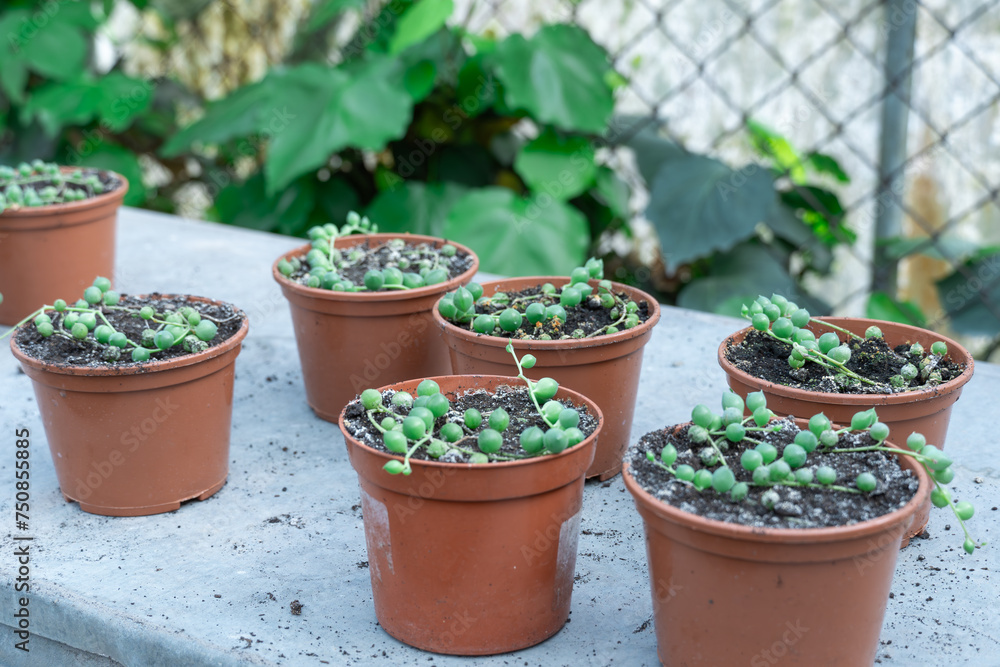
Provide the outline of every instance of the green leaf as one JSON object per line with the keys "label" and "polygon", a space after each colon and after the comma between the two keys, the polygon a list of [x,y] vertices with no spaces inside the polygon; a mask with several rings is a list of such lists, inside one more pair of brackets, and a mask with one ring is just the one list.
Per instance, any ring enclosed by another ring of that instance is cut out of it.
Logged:
{"label": "green leaf", "polygon": [[86,155],[73,153],[74,159],[66,160],[66,164],[83,167],[90,167],[114,171],[124,176],[129,182],[129,189],[124,198],[124,204],[130,206],[140,206],[146,203],[147,192],[143,182],[143,172],[137,157],[133,152],[121,146],[107,142],[98,142]]}
{"label": "green leaf", "polygon": [[544,193],[563,201],[570,199],[587,190],[594,182],[597,170],[594,160],[594,146],[587,138],[579,136],[565,136],[550,128],[546,128],[539,136],[523,146],[515,159],[514,168],[531,190]]}
{"label": "green leaf", "polygon": [[503,84],[505,100],[510,108],[524,110],[539,122],[552,124],[564,129],[598,133],[606,128],[613,109],[613,92],[603,76],[610,66],[606,53],[581,28],[565,25],[544,26],[528,40],[518,34],[511,35],[498,46],[495,56],[498,76]]}
{"label": "green leaf", "polygon": [[326,27],[337,17],[343,12],[350,9],[362,9],[366,4],[366,0],[321,0],[313,5],[303,32],[310,34]]}
{"label": "green leaf", "polygon": [[268,115],[276,113],[287,113],[287,100],[276,110],[273,105],[276,101],[281,102],[281,87],[288,72],[272,71],[263,80],[237,89],[224,98],[209,104],[203,117],[174,135],[161,150],[162,155],[169,157],[175,156],[186,150],[193,142],[216,143],[252,134],[265,127]]}
{"label": "green leaf", "polygon": [[629,215],[629,202],[631,193],[628,184],[624,181],[611,169],[605,166],[599,166],[596,175],[596,185],[594,192],[598,199],[609,208],[614,216],[627,219]]}
{"label": "green leaf", "polygon": [[28,70],[20,61],[10,58],[5,54],[1,54],[5,60],[0,68],[0,87],[7,96],[14,102],[19,104],[24,102],[24,89],[27,83],[28,75]]}
{"label": "green leaf", "polygon": [[43,75],[59,80],[65,80],[77,76],[83,69],[88,47],[88,41],[79,29],[69,24],[55,20],[37,30],[32,35],[24,37],[20,47],[20,58],[31,69]]}
{"label": "green leaf", "polygon": [[795,185],[789,190],[781,192],[781,198],[785,203],[793,208],[817,212],[829,219],[836,220],[843,216],[844,210],[838,196],[829,190],[817,186],[807,185]]}
{"label": "green leaf", "polygon": [[425,183],[414,181],[404,181],[394,188],[381,192],[373,201],[366,211],[366,215],[379,226],[380,231],[389,232],[407,232],[442,237],[446,236],[445,227],[448,213],[454,203],[467,192],[466,188],[452,183]]}
{"label": "green leaf", "polygon": [[443,26],[453,10],[453,0],[421,0],[408,8],[400,17],[396,25],[396,29],[389,41],[389,54],[398,54],[407,48],[424,40]]}
{"label": "green leaf", "polygon": [[378,59],[367,62],[351,75],[314,64],[306,64],[285,73],[282,86],[284,103],[299,114],[289,117],[287,127],[275,132],[269,146],[265,171],[270,196],[300,175],[322,166],[332,153],[348,146],[372,150],[382,150],[389,140],[403,136],[412,116],[412,98],[400,87],[392,86],[388,78],[393,60]]}
{"label": "green leaf", "polygon": [[885,246],[888,257],[895,260],[902,259],[912,254],[919,254],[942,261],[959,262],[979,252],[982,248],[979,243],[951,235],[941,235],[932,241],[927,237],[908,238],[898,237],[878,242]]}
{"label": "green leaf", "polygon": [[646,123],[639,132],[632,133],[627,142],[628,146],[634,150],[637,164],[640,173],[647,184],[651,184],[655,178],[663,164],[671,160],[685,159],[689,155],[681,146],[659,134],[657,126],[646,119],[628,116],[616,116],[614,120],[615,127],[620,129],[626,134],[630,133],[637,123]]}
{"label": "green leaf", "polygon": [[494,70],[492,66],[492,57],[488,54],[478,53],[465,60],[459,71],[456,92],[456,99],[464,115],[473,118],[490,109],[495,104],[499,91],[499,83],[496,79]]}
{"label": "green leaf", "polygon": [[805,170],[798,154],[786,138],[762,124],[749,120],[747,126],[754,147],[762,154],[772,159],[780,171],[789,175],[793,182],[802,183],[805,179]]}
{"label": "green leaf", "polygon": [[716,255],[711,259],[708,277],[695,279],[682,289],[678,296],[677,306],[738,317],[742,304],[751,301],[761,294],[782,293],[817,314],[827,312],[829,307],[801,292],[795,281],[788,273],[784,265],[765,247],[757,243],[746,243],[738,246],[729,252]]}
{"label": "green leaf", "polygon": [[65,125],[84,125],[94,118],[101,103],[101,91],[90,82],[64,82],[50,81],[33,90],[31,95],[21,112],[21,122],[27,124],[33,117],[37,119],[49,136],[55,137]]}
{"label": "green leaf", "polygon": [[316,200],[315,207],[310,220],[310,225],[321,224],[331,222],[339,225],[344,221],[349,211],[361,209],[358,194],[344,176],[334,174],[328,181],[316,183]]}
{"label": "green leaf", "polygon": [[535,200],[522,198],[506,188],[492,187],[471,191],[455,202],[448,213],[443,236],[469,246],[480,255],[482,271],[507,275],[566,275],[585,260],[590,241],[586,219],[574,208],[560,201],[549,199],[544,207]]}
{"label": "green leaf", "polygon": [[302,233],[315,201],[314,177],[310,176],[299,179],[291,183],[279,193],[269,197],[265,191],[263,174],[258,172],[242,183],[234,183],[220,190],[215,202],[215,211],[220,222],[265,231],[273,231],[289,234]]}
{"label": "green leaf", "polygon": [[679,159],[669,160],[661,165],[650,186],[650,201],[645,215],[654,225],[660,239],[663,258],[669,272],[673,272],[680,265],[720,250],[727,250],[753,235],[756,227],[773,209],[776,198],[773,182],[769,172],[753,163],[737,171],[714,159],[698,155],[687,155]]}
{"label": "green leaf", "polygon": [[843,169],[837,160],[831,156],[820,153],[811,153],[805,160],[806,164],[817,172],[827,174],[833,176],[837,181],[848,184],[851,180],[849,176]]}
{"label": "green leaf", "polygon": [[429,60],[422,60],[407,68],[403,80],[403,84],[407,92],[414,102],[419,102],[426,98],[433,90],[436,78],[436,67],[433,61]]}
{"label": "green leaf", "polygon": [[909,301],[897,301],[885,292],[879,291],[873,291],[869,296],[866,308],[866,318],[884,320],[922,327],[926,327],[926,318],[918,305]]}
{"label": "green leaf", "polygon": [[[976,255],[965,262],[963,266],[970,277],[966,277],[962,272],[956,271],[936,282],[940,302],[950,318],[950,324],[957,332],[967,335],[995,336],[1000,330],[1000,319],[983,302],[980,291],[984,292],[986,300],[994,304],[1000,304],[1000,251],[992,247],[992,252]],[[1000,306],[993,309],[1000,311]]]}
{"label": "green leaf", "polygon": [[115,132],[121,132],[128,128],[134,119],[149,109],[155,90],[153,81],[129,77],[119,72],[110,72],[95,83],[100,92],[100,97],[97,111],[102,123]]}
{"label": "green leaf", "polygon": [[793,246],[798,250],[806,254],[810,268],[822,274],[827,274],[832,267],[833,254],[829,246],[814,233],[813,229],[802,220],[797,217],[796,212],[778,200],[764,221],[765,225],[771,229],[774,234]]}

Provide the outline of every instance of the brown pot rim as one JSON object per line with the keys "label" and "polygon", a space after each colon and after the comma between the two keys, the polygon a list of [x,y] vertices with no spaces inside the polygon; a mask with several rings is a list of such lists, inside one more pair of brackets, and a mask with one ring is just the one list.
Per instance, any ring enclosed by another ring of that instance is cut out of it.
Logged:
{"label": "brown pot rim", "polygon": [[[581,442],[555,455],[537,456],[514,461],[492,462],[488,464],[456,463],[410,459],[410,466],[416,469],[464,471],[477,470],[508,470],[546,462],[574,454],[582,450],[593,446],[604,424],[604,416],[599,406],[581,393],[560,385],[559,393],[576,404],[584,404],[590,413],[597,417],[597,428]],[[524,383],[520,378],[494,375],[449,375],[424,378],[436,381],[458,378],[472,385],[487,382],[507,383],[515,387]],[[388,453],[371,447],[361,442],[346,430],[344,422],[347,406],[342,409],[338,421],[338,425],[346,440],[355,446],[386,461],[403,459],[401,455]],[[412,383],[414,379],[378,387],[379,392]]]}
{"label": "brown pot rim", "polygon": [[[930,492],[931,482],[925,470],[912,457],[906,456],[899,447],[891,443],[886,443],[901,451],[895,454],[902,468],[912,471],[919,481],[919,487],[910,500],[903,506],[887,514],[866,521],[844,526],[813,528],[779,528],[747,526],[710,519],[682,510],[656,498],[644,490],[631,474],[627,455],[623,465],[622,474],[625,485],[636,501],[644,506],[662,519],[697,532],[743,541],[770,544],[789,544],[830,543],[857,539],[879,534],[905,521],[907,517],[915,514]],[[802,428],[808,424],[806,420],[796,418],[796,423]],[[691,424],[691,422],[675,425],[679,428]]]}
{"label": "brown pot rim", "polygon": [[[96,170],[101,173],[114,176],[121,181],[121,185],[113,190],[99,194],[94,197],[79,201],[52,204],[36,207],[22,207],[16,210],[8,210],[0,214],[0,229],[10,229],[13,225],[20,229],[27,223],[31,223],[29,229],[42,229],[38,225],[38,219],[56,215],[63,215],[87,210],[116,202],[119,206],[129,188],[129,180],[122,175],[110,170]],[[63,173],[75,171],[77,167],[60,166]],[[64,220],[57,225],[52,226],[68,226]],[[83,224],[87,220],[68,224]]]}
{"label": "brown pot rim", "polygon": [[[160,294],[159,296],[166,299],[179,297],[198,302],[210,303],[216,305],[224,304],[229,306],[242,317],[241,326],[234,334],[219,344],[211,347],[205,351],[164,360],[153,360],[136,365],[98,367],[63,365],[42,361],[29,356],[20,349],[16,342],[17,334],[21,328],[30,326],[32,322],[25,322],[11,334],[10,347],[13,354],[20,363],[38,371],[60,375],[95,377],[146,375],[194,365],[223,355],[242,343],[249,330],[249,320],[245,312],[229,303],[192,295]],[[138,298],[144,298],[152,295],[134,295]]]}
{"label": "brown pot rim", "polygon": [[449,243],[472,257],[472,266],[461,274],[441,283],[412,289],[383,292],[338,292],[305,286],[284,276],[278,269],[278,263],[283,259],[304,256],[312,247],[311,242],[283,254],[275,260],[272,266],[272,277],[284,289],[304,298],[326,301],[349,302],[392,302],[416,299],[455,289],[460,285],[469,282],[479,269],[479,259],[477,254],[470,248],[462,244],[438,237],[406,233],[376,233],[340,237],[335,242],[335,247],[351,246],[358,245],[365,241],[382,242],[397,238],[416,243],[432,243],[438,247]]}
{"label": "brown pot rim", "polygon": [[[810,402],[825,402],[842,405],[870,406],[875,403],[882,405],[895,405],[930,400],[944,394],[949,394],[963,387],[972,377],[974,370],[974,358],[964,347],[950,338],[923,328],[887,321],[864,318],[838,317],[819,317],[818,319],[849,329],[851,324],[856,324],[863,330],[872,325],[883,327],[898,327],[906,333],[929,335],[947,344],[950,356],[957,354],[966,367],[959,376],[934,387],[891,394],[851,394],[820,392],[790,387],[755,377],[738,368],[726,358],[725,353],[731,343],[739,336],[741,341],[753,327],[748,326],[728,336],[720,343],[717,353],[718,363],[726,374],[749,386],[758,387],[763,391],[787,398]],[[815,397],[824,397],[820,401]]]}
{"label": "brown pot rim", "polygon": [[[474,344],[480,344],[492,347],[505,347],[509,343],[515,344],[518,349],[537,350],[558,350],[591,348],[612,345],[640,337],[648,333],[661,317],[661,307],[657,300],[640,289],[612,281],[614,290],[627,292],[633,301],[645,300],[650,306],[651,313],[648,319],[637,326],[614,334],[587,339],[548,340],[518,339],[476,333],[458,326],[447,320],[440,314],[436,303],[431,312],[436,323],[444,333]],[[524,283],[533,286],[550,282],[557,286],[570,282],[570,278],[566,276],[527,276],[501,279],[481,283],[484,288],[513,283]],[[599,281],[593,279],[587,282],[595,287]]]}

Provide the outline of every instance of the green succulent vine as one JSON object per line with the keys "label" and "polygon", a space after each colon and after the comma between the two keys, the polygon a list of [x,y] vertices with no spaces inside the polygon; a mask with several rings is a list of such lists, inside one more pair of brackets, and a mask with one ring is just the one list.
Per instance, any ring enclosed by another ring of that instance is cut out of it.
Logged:
{"label": "green succulent vine", "polygon": [[[787,362],[792,369],[802,368],[807,362],[814,363],[830,370],[842,385],[863,384],[878,386],[877,382],[846,367],[852,356],[851,347],[841,339],[837,332],[844,334],[851,340],[881,339],[884,333],[876,326],[869,326],[863,337],[824,320],[811,317],[808,311],[780,294],[774,294],[769,298],[760,295],[753,303],[742,305],[741,315],[750,321],[753,329],[792,347]],[[948,353],[947,345],[942,341],[935,341],[927,352],[920,343],[914,343],[909,349],[909,354],[918,359],[917,363],[907,363],[888,381],[892,388],[902,391],[916,389],[908,384],[919,376],[924,386],[933,386],[942,383],[942,376],[937,367]],[[831,329],[817,338],[807,327],[811,324]]]}
{"label": "green succulent vine", "polygon": [[[409,475],[412,471],[410,459],[419,449],[424,448],[431,458],[439,459],[453,449],[468,456],[470,463],[479,464],[495,461],[509,461],[558,453],[583,441],[586,437],[578,427],[581,417],[579,411],[553,399],[559,388],[556,380],[546,377],[533,382],[523,372],[535,366],[536,358],[528,353],[519,359],[509,343],[505,349],[512,355],[518,372],[517,377],[526,383],[529,395],[545,428],[533,425],[523,429],[518,436],[522,453],[501,453],[504,432],[512,426],[510,416],[504,408],[499,407],[484,415],[477,408],[470,408],[459,414],[434,380],[425,379],[418,384],[415,397],[404,391],[396,391],[389,400],[394,410],[385,406],[380,391],[369,388],[361,393],[360,400],[369,421],[381,433],[386,450],[403,456],[403,460],[393,459],[383,466],[388,473]],[[436,421],[452,413],[443,425],[436,427]],[[408,410],[404,416],[396,410]]]}
{"label": "green succulent vine", "polygon": [[[86,174],[80,169],[64,174],[56,164],[35,160],[30,163],[22,163],[14,167],[0,164],[0,215],[6,210],[17,210],[24,207],[35,207],[84,200],[95,196],[104,192],[104,186],[96,174]],[[34,186],[49,183],[39,189]]]}
{"label": "green succulent vine", "polygon": [[352,210],[346,217],[346,223],[339,228],[331,223],[310,228],[308,232],[312,247],[303,258],[283,258],[278,263],[278,271],[287,278],[304,271],[299,282],[309,287],[349,292],[414,289],[447,281],[451,275],[441,260],[455,257],[457,253],[456,245],[446,243],[440,247],[432,260],[418,257],[426,244],[411,246],[403,238],[391,239],[385,244],[398,255],[395,265],[367,271],[363,278],[363,284],[358,285],[342,274],[345,270],[355,265],[365,257],[365,252],[357,248],[335,248],[335,240],[355,233],[366,234],[378,233],[378,225]]}
{"label": "green succulent vine", "polygon": [[[143,362],[168,349],[180,345],[186,352],[195,353],[206,350],[217,334],[219,325],[230,320],[217,320],[189,306],[173,309],[157,310],[151,306],[133,307],[120,305],[121,297],[111,286],[110,279],[98,277],[91,286],[84,290],[83,297],[71,305],[60,298],[51,305],[45,305],[22,320],[0,337],[10,335],[22,325],[32,320],[37,332],[44,338],[57,337],[93,346],[101,350],[103,359],[109,362],[119,361],[124,353],[130,351],[131,361]],[[117,331],[106,315],[109,311],[121,311],[144,321],[146,325],[138,341],[130,340],[125,333]]]}
{"label": "green succulent vine", "polygon": [[[445,295],[438,304],[439,314],[453,323],[466,325],[477,334],[492,334],[498,328],[509,333],[517,331],[526,320],[536,328],[549,321],[560,326],[566,322],[568,316],[567,309],[577,306],[588,298],[608,310],[612,322],[588,334],[581,329],[562,334],[561,338],[590,338],[605,334],[613,334],[639,325],[638,304],[624,300],[614,292],[612,281],[604,279],[602,259],[589,258],[584,266],[574,268],[570,275],[570,281],[559,290],[551,283],[544,283],[538,294],[513,298],[501,291],[489,296],[483,296],[483,286],[474,282]],[[485,313],[476,309],[488,305],[508,305],[498,314]],[[543,333],[537,337],[541,340],[551,339],[550,335]],[[599,280],[596,289],[589,284],[589,280]]]}
{"label": "green succulent vine", "polygon": [[[771,443],[755,438],[755,434],[780,431],[783,427],[768,408],[763,392],[749,393],[745,401],[730,389],[722,394],[722,414],[716,414],[702,403],[694,406],[686,433],[690,441],[704,446],[697,454],[705,467],[698,470],[687,464],[675,465],[679,454],[674,444],[667,444],[660,452],[646,451],[645,458],[680,482],[692,486],[700,492],[710,489],[729,496],[732,501],[739,502],[747,498],[750,488],[803,487],[855,494],[876,492],[878,484],[876,477],[868,471],[858,474],[851,485],[836,484],[839,475],[836,469],[827,465],[808,467],[809,457],[812,453],[845,454],[877,451],[909,456],[923,466],[934,485],[930,499],[936,508],[950,507],[966,535],[963,548],[971,555],[976,547],[984,546],[972,537],[965,522],[975,514],[973,504],[966,502],[954,502],[944,485],[950,483],[955,475],[950,458],[936,446],[928,444],[923,434],[913,433],[906,439],[906,449],[888,446],[889,427],[879,420],[874,408],[856,413],[848,427],[836,429],[822,412],[809,418],[808,428],[799,432],[781,452]],[[850,432],[867,432],[876,445],[840,447],[841,435]],[[737,463],[726,459],[729,446],[736,443],[748,443],[755,446],[743,451]],[[764,492],[760,502],[770,510],[780,499],[775,492]],[[751,482],[737,481],[732,469],[735,464],[752,474]]]}

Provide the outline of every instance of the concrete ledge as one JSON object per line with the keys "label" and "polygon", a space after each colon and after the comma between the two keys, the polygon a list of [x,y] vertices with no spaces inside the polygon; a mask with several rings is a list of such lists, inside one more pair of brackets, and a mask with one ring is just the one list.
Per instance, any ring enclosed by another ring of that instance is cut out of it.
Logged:
{"label": "concrete ledge", "polygon": [[[302,241],[124,208],[119,223],[119,289],[134,293],[158,290],[194,293],[232,301],[250,313],[251,331],[238,362],[229,483],[213,497],[165,515],[119,519],[87,515],[60,496],[30,384],[8,351],[0,349],[0,422],[2,438],[0,506],[5,544],[0,609],[0,661],[5,665],[79,665],[83,666],[220,665],[657,665],[641,521],[619,478],[586,486],[571,622],[551,640],[516,654],[471,660],[427,654],[394,641],[379,628],[373,612],[357,482],[337,427],[313,417],[306,404],[288,309],[268,270],[274,258]],[[966,558],[948,513],[933,512],[929,540],[919,540],[901,553],[882,635],[880,665],[1000,665],[1000,618],[993,609],[1000,593],[996,544]],[[686,419],[693,402],[716,403],[726,381],[714,358],[718,341],[741,325],[735,320],[667,307],[646,351],[633,436]],[[1000,367],[983,363],[955,407],[947,450],[955,456],[957,495],[976,504],[975,535],[994,542],[1000,498],[1000,464],[990,424],[1000,387]],[[13,616],[19,595],[14,592],[13,434],[16,427],[31,430],[31,654],[14,650]],[[301,616],[290,613],[293,599],[304,605]]]}

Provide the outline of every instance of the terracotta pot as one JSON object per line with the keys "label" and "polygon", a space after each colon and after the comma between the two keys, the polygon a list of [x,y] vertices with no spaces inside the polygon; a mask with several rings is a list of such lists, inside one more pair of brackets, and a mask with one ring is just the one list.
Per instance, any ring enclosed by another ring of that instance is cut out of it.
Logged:
{"label": "terracotta pot", "polygon": [[[448,322],[434,309],[433,316],[450,350],[453,371],[458,374],[510,374],[514,369],[512,357],[505,348],[510,341],[521,356],[528,351],[538,359],[530,374],[532,379],[550,376],[561,385],[585,394],[600,406],[606,419],[594,460],[587,472],[587,478],[596,477],[603,481],[620,473],[622,456],[629,443],[642,362],[643,349],[660,317],[660,307],[655,299],[641,290],[614,282],[615,292],[626,292],[635,301],[646,301],[649,305],[650,318],[638,326],[615,334],[587,339],[555,340],[548,341],[518,340],[476,333]],[[570,280],[566,277],[522,277],[483,283],[484,295],[489,296],[499,291],[514,292],[549,282],[559,288]],[[590,281],[595,288],[598,281]]]}
{"label": "terracotta pot", "polygon": [[[953,340],[930,331],[907,325],[871,319],[830,317],[822,319],[862,336],[870,325],[881,327],[886,342],[893,348],[900,344],[918,342],[928,350],[933,342],[942,341],[948,345],[948,358],[965,366],[965,371],[958,377],[935,387],[894,394],[844,394],[809,391],[785,386],[756,378],[737,368],[725,358],[728,346],[740,344],[751,328],[747,327],[724,340],[718,348],[718,361],[726,374],[730,388],[745,398],[748,392],[763,391],[769,408],[777,414],[807,418],[822,411],[834,423],[849,424],[855,413],[875,407],[881,421],[887,424],[895,438],[904,438],[914,431],[924,434],[928,442],[943,448],[952,407],[959,397],[963,386],[971,379],[974,369],[974,360],[967,350]],[[812,324],[808,328],[817,335],[834,330]]]}
{"label": "terracotta pot", "polygon": [[[971,379],[974,369],[974,358],[958,343],[939,334],[913,326],[872,319],[824,317],[820,318],[862,336],[869,326],[876,325],[882,330],[885,341],[892,347],[902,344],[918,342],[927,350],[933,342],[942,341],[947,344],[951,361],[965,365],[965,371],[958,377],[935,387],[895,394],[843,394],[809,391],[785,386],[756,378],[735,367],[724,355],[728,347],[741,343],[751,328],[747,327],[724,340],[718,348],[718,360],[726,375],[730,387],[744,399],[749,392],[763,391],[767,399],[768,408],[780,416],[790,415],[807,418],[822,411],[833,423],[848,424],[855,413],[875,407],[881,421],[889,426],[893,439],[903,440],[912,432],[922,433],[929,443],[944,447],[952,406],[960,397],[963,386]],[[912,537],[923,532],[929,518],[931,507],[929,497],[919,511],[910,531],[903,537],[902,546],[907,546]],[[811,324],[808,328],[818,336],[833,329]]]}
{"label": "terracotta pot", "polygon": [[[411,460],[412,475],[390,475],[381,468],[387,461],[400,458],[363,445],[345,430],[342,414],[340,420],[352,465],[358,473],[375,611],[380,625],[393,637],[422,650],[459,655],[490,655],[521,649],[541,642],[557,632],[569,618],[585,472],[594,455],[596,441],[603,419],[598,405],[579,394],[561,387],[556,396],[586,407],[599,420],[598,430],[579,444],[558,454],[511,462],[484,464],[459,464]],[[451,376],[433,378],[447,395],[480,388],[491,390],[502,384],[524,384],[516,378],[489,376]],[[415,392],[419,379],[391,385],[391,389]]]}
{"label": "terracotta pot", "polygon": [[[226,341],[201,353],[131,366],[73,367],[39,361],[24,354],[12,335],[11,350],[32,382],[62,494],[67,501],[77,501],[85,512],[111,516],[142,516],[177,510],[185,500],[208,498],[223,486],[227,478],[235,360],[250,326],[242,312],[244,320],[240,329]],[[198,297],[187,297],[194,301],[211,302]]]}
{"label": "terracotta pot", "polygon": [[[459,276],[440,284],[414,289],[383,292],[337,292],[303,286],[283,276],[277,269],[279,260],[303,256],[312,246],[305,245],[287,253],[275,261],[271,271],[290,305],[308,403],[318,417],[335,422],[344,406],[364,389],[412,378],[451,374],[452,370],[447,349],[432,324],[431,311],[441,295],[469,282],[478,270],[478,257],[467,247],[448,241],[472,257],[472,267]],[[350,247],[368,241],[378,244],[394,238],[403,238],[412,243],[428,242],[440,248],[446,241],[428,236],[404,234],[371,234],[340,238],[334,243],[337,248]]]}
{"label": "terracotta pot", "polygon": [[659,659],[667,666],[768,665],[872,665],[874,660],[901,540],[930,493],[931,483],[922,467],[906,456],[898,456],[901,464],[921,480],[917,493],[903,508],[873,520],[844,527],[803,529],[755,528],[706,519],[661,502],[640,488],[626,467],[623,478],[644,521]]}
{"label": "terracotta pot", "polygon": [[128,189],[128,182],[123,176],[112,172],[122,183],[121,187],[88,200],[6,211],[0,214],[0,292],[4,298],[0,308],[0,325],[14,325],[43,305],[72,294],[75,301],[97,276],[114,277],[115,231],[117,212]]}

